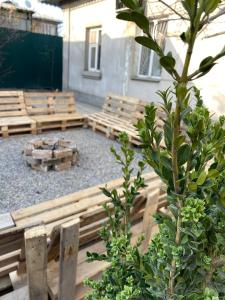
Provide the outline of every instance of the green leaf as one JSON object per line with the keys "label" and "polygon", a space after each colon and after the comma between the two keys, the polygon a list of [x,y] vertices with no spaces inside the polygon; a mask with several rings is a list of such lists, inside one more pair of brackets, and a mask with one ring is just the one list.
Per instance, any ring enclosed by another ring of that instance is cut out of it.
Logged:
{"label": "green leaf", "polygon": [[195,192],[197,189],[197,183],[195,182],[190,182],[188,185],[188,189],[191,191]]}
{"label": "green leaf", "polygon": [[160,58],[160,62],[161,66],[163,66],[169,73],[173,73],[172,72],[174,69],[176,62],[174,58],[170,55],[166,55],[168,56],[164,56]]}
{"label": "green leaf", "polygon": [[154,41],[151,37],[139,36],[135,38],[136,42],[137,42],[143,46],[144,46],[156,52],[157,54],[162,55],[162,51],[160,47],[159,46],[156,41]]}
{"label": "green leaf", "polygon": [[219,194],[221,198],[225,198],[225,187],[222,187],[219,193]]}
{"label": "green leaf", "polygon": [[192,19],[194,15],[195,5],[195,0],[185,0],[181,2],[183,3],[182,4],[184,8],[188,14],[190,18],[191,19]]}
{"label": "green leaf", "polygon": [[132,10],[134,10],[138,8],[138,6],[136,2],[132,0],[121,0],[121,1],[124,5]]}
{"label": "green leaf", "polygon": [[210,169],[208,173],[208,177],[211,178],[215,178],[219,175],[219,171],[215,169]]}
{"label": "green leaf", "polygon": [[221,1],[222,0],[205,0],[204,3],[204,10],[207,15],[210,14],[215,11]]}
{"label": "green leaf", "polygon": [[132,21],[131,13],[127,12],[122,12],[117,15],[117,19],[118,19],[126,21]]}
{"label": "green leaf", "polygon": [[160,156],[160,161],[162,165],[166,168],[170,170],[172,170],[172,160],[169,158],[165,156],[160,155],[162,156]]}
{"label": "green leaf", "polygon": [[183,32],[180,36],[181,40],[185,43],[187,43],[187,40],[185,32]]}
{"label": "green leaf", "polygon": [[202,171],[200,175],[197,180],[197,185],[199,186],[203,185],[207,177],[207,175],[205,171]]}
{"label": "green leaf", "polygon": [[204,69],[208,67],[209,63],[210,65],[213,59],[213,57],[211,56],[209,56],[207,57],[201,61],[200,66],[199,64],[199,69],[204,71]]}
{"label": "green leaf", "polygon": [[182,245],[186,244],[189,240],[187,235],[184,235],[182,238],[181,243]]}
{"label": "green leaf", "polygon": [[132,21],[136,23],[136,25],[144,31],[144,33],[148,33],[149,31],[149,21],[143,14],[136,12],[132,12],[131,15]]}
{"label": "green leaf", "polygon": [[178,150],[178,161],[179,165],[181,165],[185,164],[188,160],[190,156],[191,150],[190,146],[187,144],[183,144]]}

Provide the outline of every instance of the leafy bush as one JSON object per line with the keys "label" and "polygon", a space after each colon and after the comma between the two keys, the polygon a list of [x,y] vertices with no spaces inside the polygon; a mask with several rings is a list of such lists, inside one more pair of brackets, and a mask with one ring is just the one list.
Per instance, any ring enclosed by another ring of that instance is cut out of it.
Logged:
{"label": "leafy bush", "polygon": [[[116,159],[121,163],[124,176],[124,187],[125,204],[121,199],[116,191],[103,190],[104,194],[111,198],[114,208],[114,215],[109,207],[105,207],[110,220],[102,232],[102,236],[106,244],[107,251],[106,255],[89,254],[89,259],[107,260],[112,265],[104,272],[101,280],[97,282],[87,281],[94,290],[86,299],[107,300],[143,299],[190,300],[210,300],[225,299],[225,143],[224,116],[214,122],[208,110],[203,104],[199,91],[194,87],[190,87],[187,83],[208,73],[218,59],[225,55],[225,48],[214,57],[210,56],[202,60],[197,70],[189,75],[189,66],[197,35],[204,27],[211,14],[218,8],[220,0],[185,0],[181,2],[189,18],[189,27],[181,36],[182,41],[187,44],[187,51],[181,75],[176,69],[176,62],[171,53],[165,54],[149,31],[149,21],[144,15],[142,7],[134,0],[122,0],[129,10],[118,15],[119,19],[135,22],[144,32],[145,36],[136,37],[136,41],[156,52],[160,59],[160,64],[174,78],[174,84],[170,89],[158,93],[162,99],[162,108],[165,113],[163,132],[159,130],[156,123],[157,115],[157,108],[152,104],[146,107],[144,120],[140,120],[136,126],[142,141],[143,153],[143,161],[151,166],[167,186],[168,214],[157,213],[155,218],[159,226],[159,233],[155,235],[146,254],[142,255],[139,250],[140,241],[136,246],[131,246],[130,215],[130,209],[140,187],[144,185],[141,175],[144,163],[140,163],[140,170],[134,183],[130,182],[131,171],[130,164],[134,155],[133,150],[129,149],[126,135],[122,136],[124,160],[113,150]],[[196,103],[191,106],[190,101]]]}

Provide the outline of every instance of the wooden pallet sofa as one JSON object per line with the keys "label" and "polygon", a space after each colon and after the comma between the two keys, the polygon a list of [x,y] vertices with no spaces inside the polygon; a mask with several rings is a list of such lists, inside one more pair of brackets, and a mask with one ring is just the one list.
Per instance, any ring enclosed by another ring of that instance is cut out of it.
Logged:
{"label": "wooden pallet sofa", "polygon": [[84,125],[85,121],[85,116],[80,114],[76,111],[75,102],[75,97],[73,92],[25,92],[24,95],[26,108],[28,115],[36,122],[38,133],[45,129],[49,129],[60,128],[64,130],[69,127],[80,126]]}
{"label": "wooden pallet sofa", "polygon": [[[82,283],[84,278],[91,277],[96,278],[101,272],[103,266],[99,265],[87,266],[85,259],[85,253],[88,251],[104,250],[102,242],[99,239],[98,232],[107,219],[102,205],[110,200],[103,195],[99,189],[104,184],[94,187],[59,198],[16,211],[11,214],[16,227],[0,231],[0,282],[12,272],[17,270],[19,275],[25,271],[26,263],[26,255],[24,237],[24,233],[31,228],[38,225],[44,225],[45,234],[48,238],[48,258],[49,262],[48,273],[48,289],[52,299],[56,299],[59,291],[58,284],[58,276],[59,272],[58,265],[54,260],[58,255],[60,243],[54,242],[59,240],[59,232],[61,232],[61,226],[67,222],[71,222],[76,219],[79,219],[79,247],[76,285],[77,289],[76,300],[81,299],[86,291]],[[158,178],[154,173],[149,173],[145,175],[147,187],[141,191],[135,203],[132,215],[134,226],[133,230],[139,233],[144,231],[147,232],[152,229],[152,225],[147,224],[148,222],[141,223],[145,210],[148,215],[149,209],[145,209],[147,198],[149,191],[153,191],[162,185]],[[162,190],[156,204],[152,201],[148,200],[148,207],[152,209],[152,205],[156,208],[153,210],[160,209],[166,205],[165,194]],[[122,189],[122,179],[118,179],[107,183],[107,187],[111,189],[115,188],[120,192]],[[150,220],[147,216],[146,220]]]}
{"label": "wooden pallet sofa", "polygon": [[[88,126],[92,128],[93,132],[97,130],[105,133],[108,138],[118,137],[119,134],[124,131],[128,134],[130,142],[131,143],[138,146],[141,144],[140,139],[136,130],[134,126],[138,120],[144,118],[144,110],[147,103],[137,98],[130,97],[117,95],[113,94],[109,94],[106,98],[103,108],[101,112],[88,115]],[[158,107],[158,118],[157,123],[158,127],[162,127],[163,123],[162,118],[163,114],[162,110]]]}
{"label": "wooden pallet sofa", "polygon": [[36,122],[27,115],[27,114],[22,91],[0,91],[0,135],[3,137],[7,137],[11,134],[28,132],[36,135]]}

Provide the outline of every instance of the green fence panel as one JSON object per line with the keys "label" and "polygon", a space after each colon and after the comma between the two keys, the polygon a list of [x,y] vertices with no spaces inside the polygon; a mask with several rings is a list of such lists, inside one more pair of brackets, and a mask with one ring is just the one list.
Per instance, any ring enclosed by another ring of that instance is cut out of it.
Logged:
{"label": "green fence panel", "polygon": [[34,33],[3,28],[0,28],[0,89],[47,89],[49,90],[62,89],[62,46],[63,42],[61,37]]}

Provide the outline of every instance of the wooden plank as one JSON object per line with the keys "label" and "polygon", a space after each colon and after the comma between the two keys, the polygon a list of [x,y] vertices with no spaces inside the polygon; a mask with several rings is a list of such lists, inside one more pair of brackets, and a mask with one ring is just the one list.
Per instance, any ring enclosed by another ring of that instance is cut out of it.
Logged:
{"label": "wooden plank", "polygon": [[149,193],[148,196],[145,209],[143,221],[143,231],[145,236],[145,240],[143,241],[142,248],[142,253],[146,253],[148,249],[149,243],[151,239],[152,233],[152,229],[154,225],[154,220],[153,216],[157,209],[159,201],[159,197],[160,191],[159,189],[155,189],[155,190]]}
{"label": "wooden plank", "polygon": [[[109,189],[115,188],[115,189],[119,188],[122,184],[123,180],[122,178],[118,178],[105,183],[100,184],[94,187],[91,187],[84,190],[73,193],[68,195],[38,204],[12,212],[11,214],[15,223],[18,225],[20,220],[24,219],[28,217],[37,215],[48,210],[52,210],[57,208],[61,208],[66,205],[80,201],[86,198],[91,198],[103,193],[100,190],[100,188],[105,186]],[[147,184],[149,184],[153,182],[159,178],[154,172],[150,172],[143,175],[144,178]]]}
{"label": "wooden plank", "polygon": [[12,218],[10,213],[4,213],[6,214],[1,214],[0,217],[0,231],[3,230],[14,227],[15,225],[15,224]]}
{"label": "wooden plank", "polygon": [[61,226],[60,249],[59,276],[59,300],[75,300],[75,288],[76,280],[77,262],[79,242],[79,231],[80,221],[81,220],[77,219],[66,223]]}
{"label": "wooden plank", "polygon": [[49,115],[62,114],[66,113],[67,114],[71,114],[76,112],[75,101],[74,93],[72,92],[59,92],[55,93],[47,92],[49,93],[43,92],[41,93],[25,93],[25,101],[27,106],[27,110],[30,115]]}
{"label": "wooden plank", "polygon": [[20,250],[16,250],[16,251],[6,253],[5,255],[1,255],[0,258],[0,268],[2,268],[14,263],[18,262],[20,255]]}
{"label": "wooden plank", "polygon": [[5,276],[9,274],[9,273],[14,271],[17,270],[18,265],[17,261],[16,263],[13,263],[2,268],[0,268],[0,278]]}
{"label": "wooden plank", "polygon": [[[28,224],[32,222],[38,222],[42,221],[46,224],[48,224],[58,220],[64,218],[87,211],[90,207],[98,205],[101,206],[105,203],[109,203],[110,199],[101,193],[99,193],[95,196],[90,197],[83,199],[78,199],[81,201],[73,201],[72,203],[68,203],[66,206],[64,205],[63,209],[60,207],[53,207],[54,209],[49,211],[47,210],[43,211],[42,214],[38,215],[31,215],[26,218],[25,218],[15,221],[17,225],[24,225]],[[122,193],[122,188],[118,188],[118,192]],[[139,192],[142,193],[146,193],[145,189]],[[62,201],[61,203],[61,207],[63,205]]]}
{"label": "wooden plank", "polygon": [[47,289],[47,243],[46,234],[44,226],[39,226],[31,229],[26,230],[25,233],[26,256],[27,266],[27,273],[29,294],[30,300],[48,300]]}
{"label": "wooden plank", "polygon": [[[84,287],[83,281],[88,278],[94,279],[100,276],[102,272],[110,265],[108,262],[102,261],[96,261],[89,263],[86,260],[86,252],[98,252],[102,254],[106,251],[105,247],[104,242],[100,241],[101,242],[94,243],[90,245],[79,251],[78,256],[77,276],[76,285],[76,295],[75,299],[82,299],[88,288]],[[57,290],[58,284],[58,280],[57,276],[59,269],[59,265],[53,261],[49,264],[48,273],[48,281],[49,293],[52,300],[57,298],[58,288]],[[142,222],[132,226],[133,237],[132,238],[132,244],[135,243],[142,232]]]}

